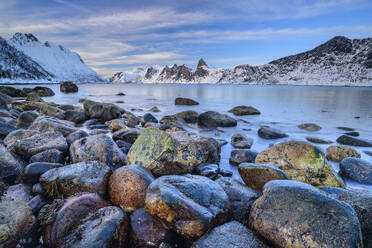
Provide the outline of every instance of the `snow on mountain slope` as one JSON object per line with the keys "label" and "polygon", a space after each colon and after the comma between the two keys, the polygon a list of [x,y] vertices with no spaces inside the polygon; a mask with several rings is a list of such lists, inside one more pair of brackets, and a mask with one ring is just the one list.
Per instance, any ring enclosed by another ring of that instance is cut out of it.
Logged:
{"label": "snow on mountain slope", "polygon": [[77,53],[72,52],[68,49],[50,42],[41,43],[34,35],[17,33],[7,42],[9,44],[30,57],[47,71],[55,76],[52,81],[73,81],[77,83],[84,83],[103,82],[104,80],[95,72],[87,66],[85,65],[83,61]]}
{"label": "snow on mountain slope", "polygon": [[117,72],[119,73],[115,73],[112,77],[108,79],[109,82],[114,83],[126,83],[127,81],[124,73],[122,72]]}
{"label": "snow on mountain slope", "polygon": [[46,81],[51,79],[54,76],[29,57],[9,44],[6,40],[0,37],[0,82],[11,82],[14,80],[22,81],[27,80],[35,80],[42,79]]}
{"label": "snow on mountain slope", "polygon": [[282,58],[260,66],[242,65],[237,66],[231,69],[212,69],[207,66],[203,59],[200,60],[196,69],[192,70],[184,65],[180,66],[175,65],[171,67],[167,66],[161,69],[151,67],[147,69],[146,74],[138,77],[136,82],[151,83],[214,83],[259,84],[282,84],[305,85],[340,85],[363,86],[372,86],[372,38],[360,39],[349,39],[345,37],[338,36],[315,48],[309,51],[302,53]]}

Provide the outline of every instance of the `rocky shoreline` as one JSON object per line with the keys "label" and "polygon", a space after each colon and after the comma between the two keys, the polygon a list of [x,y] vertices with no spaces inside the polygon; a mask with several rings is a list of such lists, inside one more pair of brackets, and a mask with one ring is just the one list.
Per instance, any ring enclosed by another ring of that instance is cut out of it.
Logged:
{"label": "rocky shoreline", "polygon": [[[307,142],[291,140],[289,135],[269,126],[262,126],[256,134],[261,138],[275,141],[275,144],[262,151],[256,152],[250,149],[254,141],[241,132],[232,135],[231,140],[219,140],[188,131],[188,125],[196,123],[200,129],[222,131],[225,127],[238,126],[237,118],[246,115],[259,115],[260,111],[250,106],[237,106],[229,111],[229,115],[213,111],[207,111],[200,114],[192,110],[165,116],[159,120],[151,113],[158,112],[156,107],[140,117],[114,104],[82,99],[83,108],[71,105],[63,105],[44,101],[45,97],[55,95],[53,91],[46,87],[19,89],[0,85],[0,247],[192,247],[196,248],[225,247],[372,247],[372,190],[346,189],[344,179],[352,180],[361,184],[372,185],[372,163],[363,159],[353,147],[372,147],[372,143],[359,137],[356,131],[338,127],[348,133],[339,137],[336,145],[329,145],[325,154],[315,144],[329,144],[327,140],[311,138]],[[241,180],[237,180],[232,177],[233,172],[225,169],[220,160],[221,147],[229,141],[233,147],[229,163],[237,167]],[[313,134],[322,128],[314,123],[304,123],[297,127]],[[78,87],[70,82],[64,82],[59,89],[66,94],[78,91]],[[200,104],[192,99],[177,98],[174,103],[189,106]],[[340,173],[335,172],[328,161],[339,163]],[[283,143],[279,139],[288,138]]]}

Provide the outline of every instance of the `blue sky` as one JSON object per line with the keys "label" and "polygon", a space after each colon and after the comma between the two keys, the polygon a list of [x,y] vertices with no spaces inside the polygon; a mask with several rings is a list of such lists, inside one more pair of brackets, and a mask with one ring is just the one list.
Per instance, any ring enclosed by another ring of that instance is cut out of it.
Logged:
{"label": "blue sky", "polygon": [[51,41],[65,46],[79,53],[87,64],[103,76],[107,76],[119,71],[125,71],[140,65],[186,64],[191,67],[195,66],[199,58],[203,57],[211,67],[231,67],[241,64],[263,64],[278,58],[311,49],[337,35],[343,35],[352,38],[372,37],[372,1],[364,0],[334,0],[324,1],[296,0],[292,1],[282,0],[211,0],[188,1],[166,0],[139,0],[133,1],[115,0],[0,0],[0,37],[9,38],[16,32],[25,32],[32,33],[43,41]]}

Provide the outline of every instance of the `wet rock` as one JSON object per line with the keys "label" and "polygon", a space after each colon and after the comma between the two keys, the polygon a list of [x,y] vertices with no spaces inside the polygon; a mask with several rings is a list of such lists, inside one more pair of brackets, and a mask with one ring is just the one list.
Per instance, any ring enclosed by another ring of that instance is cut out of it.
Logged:
{"label": "wet rock", "polygon": [[32,231],[35,223],[35,219],[30,208],[26,203],[22,201],[9,198],[3,198],[0,202],[0,247],[16,247],[18,241],[22,238],[28,237]]}
{"label": "wet rock", "polygon": [[119,118],[123,110],[119,107],[113,104],[105,103],[101,103],[88,100],[84,100],[84,109],[85,113],[88,118],[94,118],[101,119],[104,121],[108,121],[110,120]]}
{"label": "wet rock", "polygon": [[36,92],[39,96],[44,97],[50,96],[54,96],[55,94],[52,89],[49,89],[51,88],[38,86],[34,88],[32,92]]}
{"label": "wet rock", "polygon": [[57,132],[61,132],[65,137],[69,135],[71,133],[77,131],[77,129],[73,123],[65,120],[61,120],[53,117],[40,116],[35,120],[29,128],[31,130],[37,130],[40,132],[50,132],[52,131]]}
{"label": "wet rock", "polygon": [[62,104],[58,105],[58,107],[59,108],[65,111],[72,110],[76,109],[75,108],[73,105],[67,104]]}
{"label": "wet rock", "polygon": [[68,81],[67,81],[60,83],[60,91],[64,93],[73,93],[78,92],[78,86],[72,82]]}
{"label": "wet rock", "polygon": [[46,196],[46,193],[44,189],[43,188],[40,183],[36,183],[38,184],[34,184],[32,188],[32,192],[34,195],[38,195],[39,194],[44,196],[45,194]]}
{"label": "wet rock", "polygon": [[332,169],[332,167],[328,164],[324,153],[319,150],[319,149],[308,143],[299,141],[288,141],[276,145],[258,154],[254,163],[273,164],[286,173],[289,178],[295,180],[311,184],[315,186],[322,186],[345,187],[343,182]]}
{"label": "wet rock", "polygon": [[372,147],[372,142],[371,142],[357,138],[345,135],[341,135],[336,141],[341,144],[346,145],[356,146],[363,147]]}
{"label": "wet rock", "polygon": [[69,198],[64,201],[60,200],[51,205],[47,205],[42,208],[39,215],[39,218],[43,227],[43,241],[45,245],[53,247],[59,247],[64,241],[66,236],[68,236],[78,225],[81,221],[91,213],[101,208],[108,206],[108,203],[102,199],[99,195],[91,193],[87,193],[79,196]]}
{"label": "wet rock", "polygon": [[284,180],[288,179],[288,178],[284,171],[271,164],[261,164],[247,163],[243,163],[239,165],[238,171],[241,177],[247,186],[255,190],[262,191],[265,184],[270,181],[275,180]]}
{"label": "wet rock", "polygon": [[198,105],[200,104],[196,101],[188,98],[186,98],[179,97],[175,99],[175,105]]}
{"label": "wet rock", "polygon": [[229,112],[230,112],[237,116],[252,115],[257,115],[261,114],[260,111],[253,107],[249,106],[237,106],[228,111]]}
{"label": "wet rock", "polygon": [[147,170],[140,166],[136,165],[129,165],[118,168],[111,176],[109,182],[109,190],[110,200],[116,205],[122,208],[126,212],[132,212],[140,208],[144,207],[146,191],[148,186],[155,178]]}
{"label": "wet rock", "polygon": [[91,248],[112,247],[124,247],[128,229],[128,217],[119,208],[112,206],[102,208],[91,214],[86,218],[82,222],[71,234],[64,238],[63,244],[59,247],[64,248],[72,248],[87,247]]}
{"label": "wet rock", "polygon": [[340,174],[344,177],[349,178],[363,184],[372,184],[372,164],[368,161],[362,159],[349,157],[343,159],[340,164]]}
{"label": "wet rock", "polygon": [[216,164],[201,164],[196,167],[194,171],[195,174],[203,176],[211,179],[214,180],[217,176],[219,172],[219,166]]}
{"label": "wet rock", "polygon": [[107,191],[108,180],[111,174],[111,171],[110,167],[102,163],[93,161],[91,162],[83,162],[64,166],[49,170],[40,176],[40,182],[43,187],[50,197],[58,197],[62,196],[67,197],[74,195],[81,192],[87,192],[96,193],[103,197],[104,197]]}
{"label": "wet rock", "polygon": [[62,164],[56,163],[38,162],[34,162],[36,163],[32,163],[26,166],[22,176],[23,176],[23,181],[25,181],[27,183],[34,184],[38,182],[39,182],[39,177],[44,173],[50,170],[56,168],[61,167],[64,165]]}
{"label": "wet rock", "polygon": [[253,139],[251,138],[249,138],[242,134],[238,133],[235,133],[231,138],[231,144],[234,148],[247,149],[251,148],[251,147],[253,143]]}
{"label": "wet rock", "polygon": [[333,142],[328,140],[320,139],[322,138],[310,137],[306,137],[306,139],[310,142],[318,144],[332,144]]}
{"label": "wet rock", "polygon": [[10,198],[16,200],[22,201],[27,203],[27,202],[31,200],[32,197],[31,192],[31,188],[28,186],[24,184],[18,184],[10,186],[9,186],[7,190],[4,195],[4,197]]}
{"label": "wet rock", "polygon": [[5,138],[8,134],[17,129],[18,129],[17,127],[8,123],[4,122],[0,120],[0,138]]}
{"label": "wet rock", "polygon": [[176,131],[184,131],[183,126],[187,124],[186,123],[182,118],[175,115],[166,115],[168,116],[163,116],[162,119],[158,122],[161,124],[160,129],[163,130],[169,130],[173,129],[174,132],[176,128],[177,129],[179,129]]}
{"label": "wet rock", "polygon": [[115,95],[119,96],[125,96],[125,93],[121,92],[120,92]]}
{"label": "wet rock", "polygon": [[37,92],[32,92],[28,94],[26,98],[26,101],[35,102],[44,102],[44,101],[41,97]]}
{"label": "wet rock", "polygon": [[94,135],[105,134],[109,134],[110,132],[109,130],[99,129],[94,129],[89,131],[89,135]]}
{"label": "wet rock", "polygon": [[258,153],[254,151],[250,150],[232,150],[231,153],[229,160],[230,163],[234,165],[239,165],[239,164],[248,162],[249,163],[253,163],[255,160]]}
{"label": "wet rock", "polygon": [[372,151],[364,151],[364,153],[368,155],[368,156],[372,156]]}
{"label": "wet rock", "polygon": [[109,130],[110,128],[111,132],[115,132],[128,127],[125,124],[125,120],[121,118],[120,119],[116,119],[112,120],[107,123],[109,126]]}
{"label": "wet rock", "polygon": [[41,195],[38,195],[34,197],[29,201],[28,201],[27,205],[30,207],[33,214],[36,215],[38,214],[40,210],[46,203],[44,199]]}
{"label": "wet rock", "polygon": [[131,144],[130,144],[126,142],[121,140],[117,140],[116,143],[121,150],[126,154],[128,153],[131,147]]}
{"label": "wet rock", "polygon": [[41,105],[44,103],[39,102],[21,101],[13,101],[11,104],[12,108],[14,109],[18,109],[24,111],[30,111],[39,110]]}
{"label": "wet rock", "polygon": [[198,120],[198,125],[202,127],[208,128],[221,127],[232,127],[237,125],[237,121],[231,117],[225,114],[221,114],[217,112],[213,111],[208,111],[199,115]]}
{"label": "wet rock", "polygon": [[253,248],[257,248],[270,247],[263,243],[263,241],[256,237],[253,232],[246,227],[240,223],[236,221],[232,221],[224,224],[220,226],[213,228],[210,232],[199,239],[191,248],[213,248],[217,247],[232,248],[244,248],[248,247]]}
{"label": "wet rock", "polygon": [[357,214],[361,227],[364,246],[366,248],[372,248],[372,191],[368,190],[355,189],[351,189],[344,192],[338,196],[338,199],[345,202],[349,204],[353,207]]}
{"label": "wet rock", "polygon": [[147,128],[140,135],[132,146],[127,156],[127,164],[137,164],[151,171],[154,176],[157,176],[169,174],[179,174],[191,172],[195,169],[195,167],[203,163],[218,163],[219,159],[220,147],[217,141],[211,138],[181,131],[168,133],[154,128]]}
{"label": "wet rock", "polygon": [[53,117],[60,119],[64,119],[65,117],[65,111],[59,108],[48,103],[43,103],[45,104],[41,104],[40,107],[39,111],[40,115],[46,116]]}
{"label": "wet rock", "polygon": [[147,122],[158,123],[158,120],[150,113],[146,113],[141,119],[141,125],[144,126]]}
{"label": "wet rock", "polygon": [[69,147],[74,141],[76,141],[77,140],[88,136],[88,133],[82,130],[77,130],[79,131],[76,131],[70,134],[66,137],[66,141],[67,141]]}
{"label": "wet rock", "polygon": [[0,109],[3,109],[8,110],[8,106],[7,106],[9,103],[10,105],[13,100],[12,98],[5,94],[1,93],[0,94]]}
{"label": "wet rock", "polygon": [[248,225],[249,216],[251,209],[252,205],[256,199],[258,199],[262,194],[259,192],[251,189],[242,183],[233,178],[221,177],[215,181],[223,188],[227,195],[229,199],[233,213],[234,220],[238,221],[245,225]]}
{"label": "wet rock", "polygon": [[126,126],[134,128],[135,127],[140,124],[141,121],[140,118],[139,118],[133,114],[129,112],[124,112],[126,113],[122,116],[125,120],[125,124]]}
{"label": "wet rock", "polygon": [[153,107],[147,111],[156,113],[160,112],[159,108],[155,106]]}
{"label": "wet rock", "polygon": [[182,111],[184,112],[180,112],[175,115],[181,118],[187,123],[195,123],[199,120],[198,119],[199,114],[195,111]]}
{"label": "wet rock", "polygon": [[318,189],[322,191],[328,195],[329,196],[333,198],[337,198],[340,195],[346,191],[346,190],[342,188],[332,187],[319,187]]}
{"label": "wet rock", "polygon": [[64,164],[65,158],[64,153],[56,149],[50,149],[34,155],[30,158],[30,163],[41,162],[55,163]]}
{"label": "wet rock", "polygon": [[152,182],[148,188],[146,196],[146,210],[150,216],[158,218],[170,229],[174,230],[187,239],[195,239],[200,237],[210,228],[224,222],[230,218],[230,206],[228,198],[226,194],[219,184],[207,178],[195,175],[187,175],[181,176],[174,175],[170,176],[163,176]]}
{"label": "wet rock", "polygon": [[0,145],[0,181],[4,181],[8,183],[12,183],[20,174],[23,170],[24,166],[24,162],[17,158],[11,153],[1,144]]}
{"label": "wet rock", "polygon": [[327,157],[328,159],[336,162],[339,162],[343,159],[347,157],[354,157],[359,158],[361,157],[359,153],[354,149],[346,146],[342,146],[336,145],[335,146],[331,146],[327,148]]}
{"label": "wet rock", "polygon": [[266,184],[263,192],[263,196],[254,202],[250,215],[250,226],[254,228],[257,232],[270,241],[277,247],[362,247],[361,240],[360,225],[356,214],[350,205],[329,197],[322,193],[316,188],[310,185],[295,181],[287,180],[274,180]]}
{"label": "wet rock", "polygon": [[110,166],[116,167],[121,166],[125,164],[125,155],[116,144],[110,137],[104,134],[99,134],[101,135],[88,136],[75,141],[70,147],[70,156],[72,163],[84,162],[93,161],[98,161],[106,164]]}
{"label": "wet rock", "polygon": [[85,113],[81,111],[71,110],[66,110],[64,114],[64,119],[68,121],[73,122],[77,124],[83,123],[86,119]]}
{"label": "wet rock", "polygon": [[149,248],[154,247],[154,248],[159,247],[162,242],[166,242],[173,243],[176,238],[174,232],[173,234],[171,230],[167,230],[158,220],[153,219],[149,216],[144,208],[142,208],[137,210],[131,214],[130,218],[131,228],[130,236],[131,244],[135,247]]}
{"label": "wet rock", "polygon": [[344,127],[341,126],[336,128],[344,131],[354,131],[355,129],[354,128]]}
{"label": "wet rock", "polygon": [[11,97],[26,97],[25,93],[22,90],[14,88],[15,87],[7,86],[0,86],[0,92]]}
{"label": "wet rock", "polygon": [[277,129],[268,127],[261,127],[258,131],[258,136],[265,139],[278,139],[288,137],[288,135]]}
{"label": "wet rock", "polygon": [[140,132],[138,129],[134,128],[124,128],[120,130],[112,134],[114,135],[112,137],[115,141],[120,140],[121,140],[130,144],[133,144],[136,140],[140,134]]}
{"label": "wet rock", "polygon": [[357,137],[360,135],[359,132],[354,131],[352,132],[348,132],[344,134],[347,135]]}
{"label": "wet rock", "polygon": [[17,120],[17,127],[22,128],[28,128],[33,122],[33,121],[39,117],[39,114],[35,111],[23,111],[19,116]]}
{"label": "wet rock", "polygon": [[10,149],[12,152],[20,156],[26,160],[30,159],[33,155],[52,149],[56,149],[64,153],[68,151],[68,146],[66,140],[60,132],[46,132],[40,133],[27,138],[15,141],[12,145]]}
{"label": "wet rock", "polygon": [[107,130],[109,127],[109,125],[105,124],[94,124],[96,125],[91,125],[87,126],[87,129],[93,130],[97,129],[96,130],[100,129],[101,130]]}
{"label": "wet rock", "polygon": [[316,124],[312,123],[306,123],[298,125],[298,128],[302,129],[309,132],[316,132],[321,130],[321,127]]}

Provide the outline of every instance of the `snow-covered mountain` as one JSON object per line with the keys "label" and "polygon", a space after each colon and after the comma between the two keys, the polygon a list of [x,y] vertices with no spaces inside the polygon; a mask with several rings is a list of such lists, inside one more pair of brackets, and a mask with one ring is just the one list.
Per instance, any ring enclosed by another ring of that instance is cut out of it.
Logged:
{"label": "snow-covered mountain", "polygon": [[307,85],[341,85],[372,86],[372,38],[360,39],[350,39],[341,36],[337,36],[323,44],[309,51],[279,59],[260,66],[242,65],[237,66],[231,69],[210,69],[203,59],[199,61],[198,66],[194,70],[184,65],[179,66],[175,65],[171,67],[167,66],[161,69],[154,67],[149,67],[145,74],[138,76],[135,81],[145,83],[222,83],[249,84],[284,84]]}
{"label": "snow-covered mountain", "polygon": [[112,77],[108,79],[109,82],[114,83],[126,83],[127,81],[127,80],[125,76],[124,72],[117,72],[119,73],[115,73]]}
{"label": "snow-covered mountain", "polygon": [[[16,33],[12,38],[7,41],[1,38],[2,42],[2,48],[0,54],[0,63],[9,63],[8,60],[4,59],[11,50],[14,55],[12,56],[13,62],[9,67],[0,68],[0,80],[4,82],[33,82],[33,80],[38,80],[38,82],[50,81],[54,82],[67,81],[72,81],[78,83],[85,83],[104,82],[104,80],[95,72],[86,65],[78,54],[60,45],[49,42],[42,43],[32,34],[26,34]],[[29,64],[32,64],[39,69],[37,71],[33,69],[27,74],[19,75],[22,73],[21,64],[26,56]],[[4,68],[13,71],[13,74],[7,74],[3,72]],[[44,72],[41,74],[36,71]]]}

